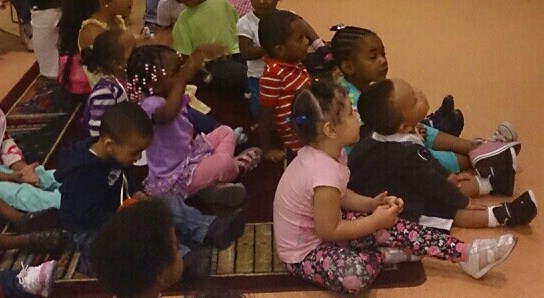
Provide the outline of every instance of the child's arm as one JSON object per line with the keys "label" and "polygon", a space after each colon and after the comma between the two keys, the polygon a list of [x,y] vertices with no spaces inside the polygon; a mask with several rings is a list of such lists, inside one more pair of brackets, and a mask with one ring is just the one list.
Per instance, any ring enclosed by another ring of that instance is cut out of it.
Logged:
{"label": "child's arm", "polygon": [[262,47],[254,45],[253,40],[247,37],[243,36],[238,36],[239,42],[240,52],[243,58],[247,60],[253,60],[262,58],[265,54],[265,52]]}
{"label": "child's arm", "polygon": [[398,215],[403,209],[396,205],[380,205],[371,215],[353,220],[344,220],[339,215],[342,204],[341,192],[336,188],[328,186],[319,186],[315,188],[313,200],[314,217],[316,234],[325,241],[350,240],[362,237],[373,233],[378,230],[388,228],[394,225],[398,219]]}
{"label": "child's arm", "polygon": [[0,181],[12,182],[17,183],[24,183],[23,179],[22,178],[22,173],[18,172],[6,173],[0,172]]}
{"label": "child's arm", "polygon": [[378,206],[383,205],[395,205],[399,206],[402,211],[403,205],[402,199],[392,196],[387,196],[387,192],[385,191],[373,198],[357,194],[348,188],[344,197],[342,200],[341,205],[342,209],[346,210],[362,212],[366,213],[373,212]]}
{"label": "child's arm", "polygon": [[183,97],[187,83],[202,67],[205,59],[211,60],[223,56],[228,52],[226,48],[222,46],[213,44],[203,44],[198,46],[188,58],[177,74],[169,78],[166,83],[173,87],[167,96],[165,105],[157,109],[153,114],[153,120],[159,123],[170,123],[176,118],[183,103]]}

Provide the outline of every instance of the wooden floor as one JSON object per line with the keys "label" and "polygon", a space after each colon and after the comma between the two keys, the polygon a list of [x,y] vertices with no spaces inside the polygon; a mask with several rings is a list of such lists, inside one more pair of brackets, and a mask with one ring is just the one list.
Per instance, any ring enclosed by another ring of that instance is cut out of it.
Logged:
{"label": "wooden floor", "polygon": [[[465,127],[462,137],[489,136],[501,120],[508,120],[516,127],[523,145],[518,161],[519,169],[517,176],[516,195],[530,187],[544,203],[544,144],[541,140],[544,115],[544,56],[541,51],[544,44],[544,1],[501,0],[497,1],[457,0],[430,1],[422,0],[338,0],[281,0],[280,6],[297,12],[310,22],[324,39],[330,39],[333,34],[327,30],[333,24],[342,23],[365,27],[376,31],[384,42],[389,62],[389,77],[401,77],[424,91],[429,99],[432,110],[439,106],[442,96],[453,93],[457,105],[465,115]],[[516,229],[454,229],[453,235],[469,241],[481,237],[493,237],[510,231],[520,237],[520,241],[509,259],[481,280],[476,281],[464,275],[457,266],[432,260],[424,260],[428,280],[417,288],[381,289],[362,294],[374,297],[544,297],[544,256],[543,215],[539,214],[530,226]],[[0,100],[5,95],[34,61],[33,55],[20,50],[0,52]],[[333,297],[332,292],[295,292],[288,293],[248,294],[252,297]],[[5,11],[0,11],[0,28],[13,31]],[[134,16],[141,14],[143,1],[135,1]],[[482,198],[485,203],[498,203],[503,198]],[[135,28],[140,22],[138,17],[134,17]]]}

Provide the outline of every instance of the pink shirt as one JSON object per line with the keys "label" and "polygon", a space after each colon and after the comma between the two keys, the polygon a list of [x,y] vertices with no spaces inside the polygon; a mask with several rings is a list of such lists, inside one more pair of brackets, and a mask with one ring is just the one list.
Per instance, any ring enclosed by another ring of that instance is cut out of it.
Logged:
{"label": "pink shirt", "polygon": [[323,242],[316,234],[314,228],[313,205],[314,188],[320,186],[327,186],[339,189],[343,197],[345,193],[350,174],[347,164],[347,155],[343,149],[339,162],[324,152],[307,145],[299,150],[297,156],[286,169],[279,182],[274,199],[273,211],[274,233],[279,256],[285,263],[300,263],[307,254]]}

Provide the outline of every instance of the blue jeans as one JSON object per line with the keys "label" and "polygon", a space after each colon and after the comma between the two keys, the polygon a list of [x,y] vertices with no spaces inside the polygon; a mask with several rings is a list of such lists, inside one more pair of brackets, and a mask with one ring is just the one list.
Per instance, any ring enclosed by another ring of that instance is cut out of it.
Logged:
{"label": "blue jeans", "polygon": [[31,9],[40,1],[34,0],[11,0],[11,2],[17,12],[18,17],[21,23],[25,23],[30,22],[31,18]]}
{"label": "blue jeans", "polygon": [[157,12],[156,12],[159,1],[160,0],[146,0],[146,7],[144,17],[144,21],[147,23],[152,23],[156,24],[157,22]]}
{"label": "blue jeans", "polygon": [[259,78],[253,77],[248,77],[248,87],[250,94],[251,92],[250,103],[250,110],[252,115],[256,120],[260,118],[260,104],[259,100],[260,88]]}
{"label": "blue jeans", "polygon": [[176,232],[179,238],[178,240],[179,244],[178,251],[182,257],[184,256],[194,248],[201,246],[211,223],[215,220],[216,216],[206,215],[202,214],[199,210],[187,205],[182,198],[176,195],[163,195],[158,198],[162,200],[170,207],[173,215],[176,228]]}
{"label": "blue jeans", "polygon": [[25,292],[22,288],[17,277],[19,271],[9,270],[2,270],[0,273],[0,294],[3,294],[8,297],[36,297],[33,295],[31,295]]}
{"label": "blue jeans", "polygon": [[98,235],[98,230],[89,230],[89,231],[74,233],[70,234],[71,243],[75,246],[76,250],[80,252],[79,262],[77,266],[76,271],[87,275],[92,275],[91,256],[91,251],[92,245]]}

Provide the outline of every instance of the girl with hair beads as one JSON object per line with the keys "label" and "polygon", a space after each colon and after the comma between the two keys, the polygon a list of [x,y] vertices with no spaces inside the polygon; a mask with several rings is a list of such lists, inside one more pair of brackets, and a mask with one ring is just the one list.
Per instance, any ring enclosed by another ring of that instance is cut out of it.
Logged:
{"label": "girl with hair beads", "polygon": [[186,83],[202,66],[203,60],[217,58],[225,53],[226,49],[219,45],[200,45],[185,62],[182,55],[167,47],[161,46],[146,46],[135,49],[129,59],[127,69],[129,99],[139,102],[142,107],[153,120],[155,132],[153,141],[147,152],[149,171],[148,176],[144,182],[146,192],[150,195],[157,195],[171,193],[179,195],[184,199],[199,192],[202,199],[209,203],[220,203],[226,205],[239,205],[245,197],[245,187],[240,183],[231,183],[239,174],[243,174],[257,166],[261,158],[261,149],[254,147],[244,150],[240,155],[233,157],[235,146],[235,133],[229,126],[221,126],[207,135],[199,134],[193,140],[193,125],[189,122],[187,106],[190,97],[184,94]]}
{"label": "girl with hair beads", "polygon": [[460,264],[465,273],[478,279],[506,259],[516,245],[516,238],[510,234],[491,239],[475,240],[470,244],[432,229],[398,218],[403,209],[403,200],[384,192],[373,198],[357,194],[346,188],[350,173],[347,164],[347,158],[344,146],[355,143],[359,140],[359,115],[353,108],[344,88],[335,84],[324,82],[314,82],[310,88],[302,91],[295,97],[291,121],[304,146],[287,168],[279,182],[274,201],[274,232],[278,253],[290,273],[301,278],[338,292],[356,292],[370,286],[384,265],[391,262],[391,258],[383,248],[394,247],[417,256],[425,255]]}

